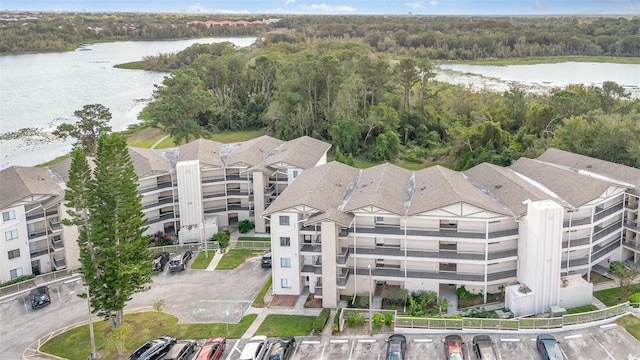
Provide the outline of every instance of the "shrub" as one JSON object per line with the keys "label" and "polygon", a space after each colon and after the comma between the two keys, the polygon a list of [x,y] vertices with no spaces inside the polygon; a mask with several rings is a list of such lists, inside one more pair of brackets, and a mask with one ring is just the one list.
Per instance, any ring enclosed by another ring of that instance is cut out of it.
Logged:
{"label": "shrub", "polygon": [[325,308],[321,312],[314,320],[312,324],[312,329],[314,333],[322,333],[330,315],[330,310]]}
{"label": "shrub", "polygon": [[365,324],[365,320],[364,315],[358,312],[351,312],[347,315],[346,322],[347,326],[351,327],[355,327],[362,326]]}
{"label": "shrub", "polygon": [[379,325],[382,321],[382,314],[378,313],[375,313],[373,316],[373,322],[375,325]]}
{"label": "shrub", "polygon": [[392,313],[386,312],[385,315],[384,322],[386,326],[391,326],[393,320],[393,316]]}
{"label": "shrub", "polygon": [[339,330],[339,325],[340,317],[342,310],[342,308],[339,308],[337,311],[335,316],[333,320],[332,329],[332,334],[336,334]]}
{"label": "shrub", "polygon": [[254,224],[248,220],[243,220],[238,222],[238,231],[241,233],[246,233],[254,228]]}
{"label": "shrub", "polygon": [[631,303],[633,307],[640,307],[640,293],[635,293],[631,295],[630,295],[628,299],[630,303]]}
{"label": "shrub", "polygon": [[461,285],[460,287],[456,289],[456,292],[459,299],[468,300],[472,300],[481,295],[479,294],[475,294],[468,291],[466,289],[464,285]]}
{"label": "shrub", "polygon": [[213,236],[213,240],[218,242],[218,246],[223,254],[225,250],[229,245],[230,241],[230,233],[227,231],[222,231],[217,233]]}
{"label": "shrub", "polygon": [[369,307],[369,297],[367,296],[362,296],[360,295],[355,297],[355,301],[351,301],[354,299],[348,299],[347,306],[349,308],[357,308],[368,309]]}

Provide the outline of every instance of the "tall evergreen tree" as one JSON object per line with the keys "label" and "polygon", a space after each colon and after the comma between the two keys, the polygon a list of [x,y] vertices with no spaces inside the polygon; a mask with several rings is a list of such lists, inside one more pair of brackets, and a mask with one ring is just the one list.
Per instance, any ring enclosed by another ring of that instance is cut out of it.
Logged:
{"label": "tall evergreen tree", "polygon": [[78,152],[74,154],[66,198],[68,207],[77,210],[69,212],[75,224],[80,226],[79,246],[81,267],[79,271],[82,275],[85,283],[89,288],[90,300],[93,311],[106,318],[113,328],[121,326],[123,318],[123,309],[134,293],[144,290],[145,285],[151,282],[150,276],[152,269],[152,253],[148,250],[144,233],[145,229],[140,196],[137,191],[137,177],[126,146],[126,140],[118,134],[110,134],[99,137],[93,178],[87,175],[88,164],[82,160]]}

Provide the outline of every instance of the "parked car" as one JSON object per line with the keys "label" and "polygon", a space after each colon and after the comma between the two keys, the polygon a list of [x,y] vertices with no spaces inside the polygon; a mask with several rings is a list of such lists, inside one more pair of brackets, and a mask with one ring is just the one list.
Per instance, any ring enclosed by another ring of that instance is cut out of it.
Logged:
{"label": "parked car", "polygon": [[553,335],[545,334],[541,334],[536,337],[536,343],[538,351],[540,355],[543,360],[563,360],[563,356],[557,341]]}
{"label": "parked car", "polygon": [[270,253],[266,254],[262,257],[262,259],[261,264],[262,268],[271,268],[272,264],[272,254]]}
{"label": "parked car", "polygon": [[168,252],[160,252],[155,254],[153,262],[155,262],[154,263],[153,267],[154,271],[159,272],[164,271],[166,263],[169,261],[170,256]]}
{"label": "parked car", "polygon": [[406,336],[399,334],[394,334],[389,337],[386,342],[387,342],[386,360],[405,360]]}
{"label": "parked car", "polygon": [[226,347],[226,339],[223,337],[212,337],[205,342],[202,346],[195,360],[216,360],[221,359],[221,356],[224,351]]}
{"label": "parked car", "polygon": [[129,360],[158,360],[163,358],[169,351],[171,347],[176,341],[176,339],[168,335],[164,335],[156,339],[148,341],[141,346],[130,356]]}
{"label": "parked car", "polygon": [[169,268],[171,272],[185,270],[188,262],[192,257],[192,252],[188,250],[187,250],[175,255],[171,259],[169,263]]}
{"label": "parked car", "polygon": [[271,345],[269,353],[266,359],[269,360],[289,360],[292,356],[294,352],[296,344],[295,338],[290,336],[285,337],[281,337],[275,340]]}
{"label": "parked car", "polygon": [[191,359],[193,354],[195,353],[197,344],[195,340],[179,340],[173,345],[163,359],[166,360],[184,360]]}
{"label": "parked car", "polygon": [[477,335],[472,339],[473,349],[476,359],[481,360],[498,360],[492,339],[486,335]]}
{"label": "parked car", "polygon": [[444,338],[445,346],[445,352],[447,360],[464,360],[463,348],[462,346],[463,342],[461,336],[457,335],[449,335]]}
{"label": "parked car", "polygon": [[51,304],[51,299],[49,293],[48,287],[43,286],[33,289],[30,293],[31,301],[31,305],[32,309],[36,309]]}
{"label": "parked car", "polygon": [[269,349],[269,344],[266,336],[260,335],[252,337],[249,341],[244,347],[241,353],[239,360],[263,360]]}

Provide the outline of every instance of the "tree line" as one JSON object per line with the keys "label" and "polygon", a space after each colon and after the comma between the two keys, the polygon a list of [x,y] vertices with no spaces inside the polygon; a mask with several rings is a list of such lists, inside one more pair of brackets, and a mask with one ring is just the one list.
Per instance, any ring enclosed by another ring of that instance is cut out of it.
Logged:
{"label": "tree line", "polygon": [[[552,16],[543,17],[409,16],[366,16],[344,15],[319,16],[307,15],[230,15],[107,13],[70,13],[66,14],[38,13],[36,18],[4,23],[0,30],[0,53],[19,53],[69,50],[81,43],[107,41],[180,39],[219,36],[254,36],[274,42],[304,43],[325,39],[359,39],[377,51],[403,56],[421,56],[436,60],[468,60],[536,57],[543,56],[597,56],[640,57],[640,17],[574,17]],[[269,25],[233,26],[216,26],[208,28],[204,25],[186,25],[192,20],[257,20],[274,17],[282,19]]]}
{"label": "tree line", "polygon": [[535,156],[551,146],[632,166],[640,167],[640,100],[629,99],[629,94],[618,84],[608,81],[600,87],[575,84],[540,95],[528,93],[516,85],[501,93],[473,91],[469,88],[434,81],[433,64],[423,57],[393,57],[357,40],[321,40],[305,43],[271,42],[268,37],[259,46],[249,49],[236,49],[229,43],[206,45],[197,44],[179,53],[146,59],[150,68],[160,69],[163,62],[173,71],[156,90],[143,115],[150,124],[166,129],[178,144],[217,132],[265,128],[269,134],[285,140],[307,135],[333,143],[337,159],[359,158],[375,161],[399,161],[421,164],[438,161],[461,171],[484,161],[506,166],[521,156]]}

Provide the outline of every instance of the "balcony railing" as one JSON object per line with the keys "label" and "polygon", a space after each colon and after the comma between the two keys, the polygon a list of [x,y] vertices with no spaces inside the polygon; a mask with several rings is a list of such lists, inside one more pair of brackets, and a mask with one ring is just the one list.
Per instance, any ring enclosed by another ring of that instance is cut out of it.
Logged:
{"label": "balcony railing", "polygon": [[591,258],[592,258],[592,262],[597,262],[597,258],[598,259],[606,255],[610,252],[616,249],[621,245],[621,240],[617,240],[612,243],[604,247],[598,246],[594,246],[593,251],[594,249],[594,251]]}
{"label": "balcony railing", "polygon": [[625,202],[625,207],[630,210],[637,210],[639,205],[639,203],[637,202],[633,203],[628,201]]}
{"label": "balcony railing", "polygon": [[345,268],[337,278],[336,281],[337,286],[341,287],[345,287],[348,281],[348,279],[350,275],[353,271],[353,269],[349,268],[346,269]]}
{"label": "balcony railing", "polygon": [[226,194],[225,193],[224,191],[217,191],[219,192],[214,192],[204,193],[203,195],[203,199],[222,198],[224,198]]}
{"label": "balcony railing", "polygon": [[300,251],[302,252],[315,253],[321,253],[321,245],[319,244],[303,244]]}
{"label": "balcony railing", "polygon": [[[33,213],[28,213],[26,216],[26,220],[28,221],[44,217],[44,212],[31,212]],[[52,216],[56,216],[59,214],[58,213],[57,209],[53,209],[49,211],[47,211],[47,217]]]}
{"label": "balcony railing", "polygon": [[174,219],[175,217],[173,212],[168,212],[170,213],[165,213],[157,217],[155,217],[147,219],[146,224],[147,225],[153,224],[159,222],[171,219]]}
{"label": "balcony railing", "polygon": [[249,194],[248,190],[233,189],[229,189],[228,191],[227,189],[227,195],[230,196],[248,196]]}
{"label": "balcony railing", "polygon": [[633,231],[640,231],[640,223],[631,221],[625,221],[624,224],[625,228],[626,228]]}
{"label": "balcony railing", "polygon": [[564,220],[563,223],[563,227],[566,228],[570,226],[572,227],[577,226],[590,224],[591,222],[591,216],[587,216],[589,217],[577,218],[573,218],[570,220]]}
{"label": "balcony railing", "polygon": [[57,270],[58,269],[65,268],[66,266],[66,260],[64,257],[60,258],[56,258],[54,255],[53,260],[54,264]]}
{"label": "balcony railing", "polygon": [[41,248],[31,249],[30,250],[30,255],[32,258],[48,254],[50,251],[50,249],[46,247]]}
{"label": "balcony railing", "polygon": [[210,183],[218,182],[222,182],[225,180],[224,176],[217,176],[213,177],[210,177],[202,178],[201,181],[203,184]]}
{"label": "balcony railing", "polygon": [[168,188],[172,187],[174,185],[171,181],[167,181],[165,182],[159,182],[158,184],[145,187],[138,189],[138,192],[142,194],[148,193],[156,190]]}
{"label": "balcony railing", "polygon": [[572,248],[575,247],[587,245],[590,243],[590,238],[591,237],[587,236],[585,237],[577,238],[569,240],[566,240],[562,242],[562,248],[565,249],[569,247],[569,241],[570,243]]}
{"label": "balcony railing", "polygon": [[622,222],[623,221],[618,221],[612,224],[611,224],[605,228],[600,228],[602,227],[596,226],[594,229],[594,233],[593,240],[594,242],[608,235],[617,231],[621,230]]}
{"label": "balcony railing", "polygon": [[248,179],[246,177],[242,177],[238,174],[227,174],[226,176],[226,180],[229,181],[246,180]]}
{"label": "balcony railing", "polygon": [[246,211],[250,210],[250,207],[248,205],[234,204],[229,204],[228,206],[228,210],[231,211],[236,211],[241,210]]}
{"label": "balcony railing", "polygon": [[204,213],[206,214],[210,214],[223,212],[227,211],[227,210],[226,206],[219,206],[215,207],[205,208]]}
{"label": "balcony railing", "polygon": [[288,182],[288,177],[285,175],[281,175],[279,176],[270,176],[269,179],[270,182]]}
{"label": "balcony railing", "polygon": [[147,209],[163,205],[167,204],[171,204],[175,201],[174,200],[173,198],[162,198],[157,201],[143,205],[143,209]]}
{"label": "balcony railing", "polygon": [[272,195],[275,191],[275,184],[271,184],[271,185],[266,188],[265,187],[264,194],[267,195]]}
{"label": "balcony railing", "polygon": [[[471,281],[478,282],[484,282],[484,274],[472,273],[449,272],[433,271],[428,271],[406,270],[406,278],[419,278],[445,280]],[[404,278],[405,276],[405,269],[372,268],[371,270],[373,276],[381,277]],[[487,281],[503,280],[517,277],[517,272],[516,268],[511,270],[508,270],[487,274]],[[369,269],[365,268],[359,268],[354,271],[358,275],[369,275]]]}
{"label": "balcony railing", "polygon": [[53,238],[51,240],[51,244],[55,250],[58,250],[64,247],[64,243],[61,237],[57,239]]}
{"label": "balcony railing", "polygon": [[623,239],[622,241],[622,245],[634,251],[639,252],[640,252],[640,242],[636,241],[631,241]]}
{"label": "balcony railing", "polygon": [[594,221],[597,221],[610,215],[620,211],[623,209],[624,205],[622,202],[619,203],[606,209],[602,210],[598,212],[594,215]]}
{"label": "balcony railing", "polygon": [[314,295],[316,298],[321,298],[322,296],[322,286],[320,286],[316,284],[315,288]]}
{"label": "balcony railing", "polygon": [[[475,260],[479,261],[501,259],[517,256],[517,249],[494,251],[489,252],[487,259],[484,252],[467,252],[447,250],[423,250],[409,249],[405,250],[397,247],[386,247],[364,248],[357,247],[357,255],[371,255],[379,257],[398,257],[402,258],[407,257],[415,257],[439,259]],[[353,247],[349,247],[348,250],[342,247],[342,255],[338,255],[338,264],[345,264],[350,254],[354,253]]]}
{"label": "balcony railing", "polygon": [[[421,236],[428,237],[451,238],[482,239],[488,238],[493,239],[501,237],[517,235],[518,233],[518,229],[511,229],[499,231],[489,232],[488,236],[483,232],[467,232],[459,230],[432,230],[424,229],[406,228],[406,236]],[[395,235],[405,236],[405,229],[398,226],[377,226],[373,227],[355,227],[355,233],[368,234]],[[341,230],[339,236],[341,237],[345,237],[354,232],[353,228]]]}

